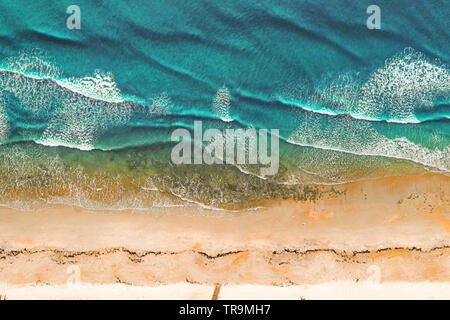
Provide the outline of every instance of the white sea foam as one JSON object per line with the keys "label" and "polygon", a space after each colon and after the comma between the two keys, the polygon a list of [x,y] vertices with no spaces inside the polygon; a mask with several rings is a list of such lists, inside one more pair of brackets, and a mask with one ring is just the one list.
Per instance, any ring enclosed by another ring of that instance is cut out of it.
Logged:
{"label": "white sea foam", "polygon": [[79,78],[73,77],[66,79],[62,78],[62,73],[60,69],[53,60],[45,54],[45,52],[39,49],[33,49],[24,51],[18,55],[5,59],[1,64],[6,67],[2,70],[12,71],[18,74],[39,80],[44,79],[51,79],[56,82],[61,86],[77,93],[93,98],[113,102],[119,102],[123,101],[120,91],[115,81],[112,73],[102,71],[97,69],[92,74]]}
{"label": "white sea foam", "polygon": [[84,101],[71,104],[67,100],[62,111],[56,114],[50,119],[49,124],[39,140],[42,144],[53,145],[61,145],[71,147],[75,147],[82,150],[92,150],[98,136],[114,126],[119,126],[125,124],[131,114],[132,105],[128,102],[120,103],[113,103],[93,101]]}
{"label": "white sea foam", "polygon": [[[119,126],[127,121],[131,115],[132,103],[122,99],[120,92],[111,73],[104,73],[96,69],[93,74],[81,78],[59,79],[61,73],[54,63],[39,50],[31,50],[17,56],[6,59],[2,64],[6,66],[7,70],[0,73],[0,87],[6,92],[12,93],[22,106],[34,114],[36,118],[49,118],[47,127],[37,142],[48,146],[64,146],[86,150],[93,149],[96,138],[102,133],[114,126]],[[6,123],[2,110],[0,110],[0,138],[4,137]]]}
{"label": "white sea foam", "polygon": [[334,78],[323,79],[323,83],[315,86],[313,91],[312,84],[305,80],[299,79],[298,83],[283,88],[275,94],[275,98],[285,103],[292,103],[305,110],[315,113],[334,116],[344,114],[349,115],[356,119],[372,121],[378,121],[385,120],[392,123],[421,123],[417,117],[417,113],[433,112],[433,103],[441,97],[449,98],[450,88],[450,72],[448,66],[436,60],[432,61],[423,54],[411,48],[407,48],[399,54],[387,60],[384,66],[371,73],[368,79],[363,79],[360,73],[350,73],[340,74]]}
{"label": "white sea foam", "polygon": [[357,121],[350,118],[338,119],[324,124],[317,118],[311,115],[303,118],[297,130],[288,138],[288,142],[303,146],[308,146],[328,150],[344,152],[366,156],[380,156],[408,160],[424,165],[434,167],[446,171],[450,171],[450,146],[447,146],[441,150],[437,148],[430,150],[414,143],[403,137],[390,139],[380,133],[372,127],[370,123]]}
{"label": "white sea foam", "polygon": [[6,116],[5,105],[4,106],[5,103],[2,97],[1,92],[0,94],[0,143],[2,143],[7,137],[9,129],[9,124]]}
{"label": "white sea foam", "polygon": [[431,109],[433,106],[433,100],[449,94],[450,90],[450,72],[446,66],[437,61],[433,63],[428,60],[422,53],[416,51],[411,48],[407,48],[402,53],[387,60],[384,67],[379,69],[373,73],[368,81],[364,84],[360,90],[359,99],[357,103],[357,112],[362,114],[376,117],[380,114],[387,114],[390,119],[399,119],[408,121],[412,121],[416,120],[415,115],[418,110],[425,108]]}
{"label": "white sea foam", "polygon": [[230,114],[230,110],[231,102],[230,93],[227,87],[223,86],[216,92],[216,94],[213,103],[213,108],[217,114],[221,119],[222,120],[226,122],[229,122],[234,121],[233,120]]}
{"label": "white sea foam", "polygon": [[97,128],[95,126],[95,122],[91,120],[96,116],[91,113],[96,112],[91,108],[85,108],[83,104],[75,103],[66,107],[60,112],[55,115],[50,119],[48,127],[44,131],[40,140],[41,143],[46,145],[53,146],[61,145],[70,146],[75,146],[79,149],[84,150],[91,150]]}
{"label": "white sea foam", "polygon": [[[432,108],[434,99],[448,95],[450,91],[450,75],[448,67],[436,61],[432,63],[422,54],[408,47],[400,54],[386,61],[385,66],[372,73],[367,81],[361,87],[359,78],[343,74],[320,90],[321,95],[315,95],[308,105],[332,105],[334,114],[351,114],[351,116],[331,118],[321,122],[315,113],[323,113],[328,114],[327,110],[320,112],[311,108],[312,113],[307,115],[299,114],[299,127],[288,137],[288,142],[295,144],[362,155],[379,156],[408,160],[445,171],[450,171],[450,146],[443,144],[443,139],[436,134],[432,137],[441,147],[426,148],[411,141],[406,137],[397,137],[392,139],[385,136],[376,129],[372,121],[386,117],[392,122],[409,123],[417,123],[416,113],[424,108]],[[286,96],[289,100],[294,98]],[[359,121],[361,119],[370,121]]]}
{"label": "white sea foam", "polygon": [[167,115],[170,111],[171,99],[167,93],[168,92],[163,92],[153,98],[152,99],[152,103],[149,110],[149,115]]}
{"label": "white sea foam", "polygon": [[60,77],[61,73],[59,69],[49,56],[47,56],[42,50],[38,49],[33,49],[24,51],[16,56],[9,57],[3,61],[2,65],[5,65],[7,70],[14,71],[18,73],[33,76],[37,78],[50,78],[54,79]]}
{"label": "white sea foam", "polygon": [[86,96],[110,102],[120,102],[124,101],[119,90],[112,74],[113,73],[105,73],[99,70],[95,70],[93,75],[89,75],[81,78],[77,78],[73,77],[68,79],[60,80],[57,81],[60,85],[74,92],[82,94]]}

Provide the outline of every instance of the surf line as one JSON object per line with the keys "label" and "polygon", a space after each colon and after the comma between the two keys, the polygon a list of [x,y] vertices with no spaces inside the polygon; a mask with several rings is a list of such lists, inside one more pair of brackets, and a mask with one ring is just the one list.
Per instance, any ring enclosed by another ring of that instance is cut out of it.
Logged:
{"label": "surf line", "polygon": [[[258,134],[255,128],[240,129],[226,129],[223,131],[213,128],[209,128],[203,133],[202,121],[194,121],[194,138],[192,143],[191,132],[184,128],[179,128],[173,131],[170,139],[174,142],[180,142],[173,147],[171,154],[171,159],[174,164],[231,164],[258,164],[262,165],[260,169],[261,175],[275,175],[279,169],[279,129],[271,129],[270,132],[271,137],[270,142],[270,155],[268,151],[269,147],[268,142],[268,131],[264,129],[259,129]],[[205,147],[202,146],[205,141],[207,143]]]}

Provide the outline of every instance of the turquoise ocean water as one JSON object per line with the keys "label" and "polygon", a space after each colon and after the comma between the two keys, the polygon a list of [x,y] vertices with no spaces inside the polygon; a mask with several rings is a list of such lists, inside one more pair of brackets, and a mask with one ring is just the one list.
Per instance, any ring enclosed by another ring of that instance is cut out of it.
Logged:
{"label": "turquoise ocean water", "polygon": [[[450,30],[449,25],[450,3],[446,1],[377,1],[381,11],[381,30],[368,30],[366,9],[373,1],[142,1],[49,1],[1,0],[0,9],[0,204],[15,207],[31,207],[49,203],[66,203],[95,208],[145,208],[155,206],[177,206],[192,202],[218,207],[274,198],[303,197],[316,185],[330,185],[387,175],[417,174],[431,171],[446,175],[450,169]],[[170,161],[171,133],[180,127],[192,130],[195,120],[202,121],[205,128],[275,128],[280,130],[280,170],[275,176],[261,177],[258,168],[242,165],[175,165]],[[67,7],[74,4],[81,8],[81,30],[71,30],[66,27]]]}

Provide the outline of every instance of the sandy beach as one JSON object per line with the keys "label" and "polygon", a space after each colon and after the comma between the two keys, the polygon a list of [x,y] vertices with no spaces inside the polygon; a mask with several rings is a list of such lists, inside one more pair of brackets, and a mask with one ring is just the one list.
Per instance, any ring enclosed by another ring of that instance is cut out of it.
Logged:
{"label": "sandy beach", "polygon": [[[39,211],[22,211],[5,208],[0,209],[0,281],[10,299],[50,297],[76,298],[80,295],[78,289],[66,289],[69,283],[92,289],[84,298],[115,298],[119,292],[128,292],[135,298],[171,298],[173,290],[169,290],[170,286],[180,286],[180,298],[198,298],[209,299],[216,283],[222,283],[221,298],[239,297],[243,298],[276,297],[279,289],[286,293],[286,298],[350,298],[354,297],[393,298],[447,298],[450,287],[450,221],[449,198],[450,178],[444,175],[429,174],[420,176],[395,177],[349,183],[335,187],[343,193],[313,201],[282,200],[264,203],[264,208],[239,213],[198,208],[160,208],[149,211],[128,211],[112,212],[92,211],[66,206],[51,206]],[[108,286],[119,286],[114,290],[107,290]],[[261,291],[259,285],[268,289]]]}
{"label": "sandy beach", "polygon": [[[450,299],[450,55],[448,19],[450,1],[282,1],[114,1],[17,1],[0,1],[0,203],[0,301],[31,299],[163,299],[167,300],[282,299]],[[294,307],[267,309],[238,303],[231,313],[185,304],[172,317],[191,316],[265,315],[281,319],[278,310],[302,314],[296,303],[285,303]],[[170,318],[165,303],[156,302],[147,312],[161,311]]]}

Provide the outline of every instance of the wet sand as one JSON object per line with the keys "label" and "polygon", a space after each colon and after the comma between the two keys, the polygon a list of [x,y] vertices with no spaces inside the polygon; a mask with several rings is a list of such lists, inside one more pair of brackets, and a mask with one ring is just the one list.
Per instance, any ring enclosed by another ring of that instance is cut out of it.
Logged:
{"label": "wet sand", "polygon": [[[226,287],[239,285],[292,286],[328,286],[354,289],[353,284],[370,281],[386,289],[407,284],[434,284],[443,291],[430,298],[445,296],[450,278],[450,215],[449,197],[450,178],[444,175],[428,174],[422,176],[396,177],[356,182],[335,187],[343,193],[313,201],[280,200],[262,203],[266,208],[241,212],[230,212],[197,208],[163,208],[141,211],[101,212],[65,206],[51,206],[39,211],[21,211],[4,208],[0,209],[0,282],[15,290],[14,298],[20,298],[20,288],[37,285],[55,289],[66,285],[76,277],[82,285],[97,286],[120,284],[131,287],[137,286],[164,287],[171,284],[212,285],[222,283]],[[97,298],[108,298],[108,290],[99,291]],[[159,298],[171,298],[169,293]],[[310,296],[319,297],[318,292]]]}

